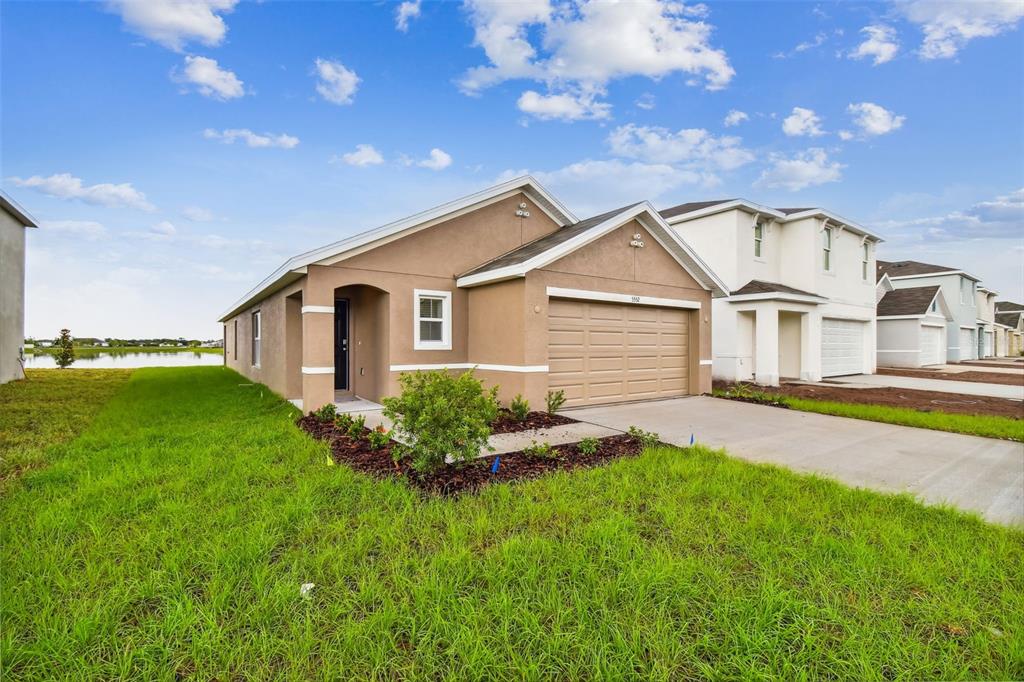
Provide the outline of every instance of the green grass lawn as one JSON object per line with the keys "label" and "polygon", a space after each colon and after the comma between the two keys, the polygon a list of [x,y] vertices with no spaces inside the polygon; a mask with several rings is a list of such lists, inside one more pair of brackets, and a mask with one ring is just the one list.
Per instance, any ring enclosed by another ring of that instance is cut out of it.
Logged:
{"label": "green grass lawn", "polygon": [[[378,481],[328,463],[327,450],[294,427],[292,407],[224,367],[138,369],[77,438],[47,449],[48,466],[24,472],[0,497],[0,657],[5,677],[92,679],[470,678],[647,679],[1003,679],[1024,677],[1024,535],[951,510],[925,507],[903,497],[856,491],[832,482],[735,460],[704,449],[659,448],[600,468],[564,473],[456,499],[425,498],[397,481]],[[44,421],[63,408],[59,401],[44,400],[31,406]],[[306,599],[298,593],[307,581],[316,585]]]}

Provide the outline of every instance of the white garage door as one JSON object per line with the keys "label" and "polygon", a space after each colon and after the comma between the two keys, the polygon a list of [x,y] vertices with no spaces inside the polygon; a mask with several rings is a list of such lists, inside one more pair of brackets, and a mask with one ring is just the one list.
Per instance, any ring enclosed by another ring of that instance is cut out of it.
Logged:
{"label": "white garage door", "polygon": [[822,377],[859,374],[864,372],[864,350],[865,322],[828,318],[823,318],[822,323]]}
{"label": "white garage door", "polygon": [[568,406],[681,396],[688,393],[688,310],[572,300],[551,299],[549,303],[549,389],[565,391]]}
{"label": "white garage door", "polygon": [[984,356],[989,357],[994,355],[993,350],[993,333],[987,330],[984,334]]}
{"label": "white garage door", "polygon": [[931,365],[942,364],[944,361],[944,350],[942,342],[942,328],[934,326],[922,326],[920,334],[921,360],[921,365]]}
{"label": "white garage door", "polygon": [[961,328],[959,333],[960,339],[959,359],[973,359],[975,356],[975,349],[972,332],[971,330]]}

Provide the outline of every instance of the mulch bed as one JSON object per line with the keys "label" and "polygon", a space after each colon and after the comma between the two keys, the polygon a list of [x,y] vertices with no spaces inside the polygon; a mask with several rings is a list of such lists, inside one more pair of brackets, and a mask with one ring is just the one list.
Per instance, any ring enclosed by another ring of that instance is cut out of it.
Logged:
{"label": "mulch bed", "polygon": [[[323,422],[310,414],[298,419],[297,425],[315,438],[329,443],[334,461],[378,478],[397,478],[426,493],[449,496],[475,492],[490,484],[535,478],[550,472],[597,466],[612,459],[636,456],[644,449],[641,441],[626,434],[601,438],[596,452],[589,455],[581,453],[576,444],[553,445],[553,455],[549,457],[533,456],[520,451],[484,457],[466,463],[447,465],[435,472],[421,474],[412,469],[407,458],[396,463],[390,453],[395,441],[378,450],[371,450],[365,439],[355,439],[335,428],[332,422]],[[496,458],[500,460],[497,473],[491,472]]]}
{"label": "mulch bed", "polygon": [[931,369],[878,368],[877,373],[881,375],[936,379],[980,383],[985,383],[1020,386],[1024,386],[1024,374],[1014,374],[978,371],[968,371],[955,373],[941,372]]}
{"label": "mulch bed", "polygon": [[[766,393],[826,401],[899,407],[921,410],[963,414],[1000,416],[1019,419],[1024,418],[1024,406],[1021,402],[1007,399],[981,396],[968,396],[941,392],[887,387],[857,388],[846,388],[818,385],[784,384],[779,387],[754,387]],[[731,387],[731,383],[715,381],[713,386],[726,390]]]}
{"label": "mulch bed", "polygon": [[574,419],[560,415],[537,411],[528,412],[526,419],[521,421],[515,419],[510,410],[501,409],[497,419],[491,423],[492,434],[513,433],[539,429],[568,424],[577,423]]}
{"label": "mulch bed", "polygon": [[951,364],[976,367],[994,367],[1016,369],[1024,369],[1024,360],[1013,360],[1008,358],[1004,361],[996,362],[966,361],[962,361],[955,363],[947,363]]}

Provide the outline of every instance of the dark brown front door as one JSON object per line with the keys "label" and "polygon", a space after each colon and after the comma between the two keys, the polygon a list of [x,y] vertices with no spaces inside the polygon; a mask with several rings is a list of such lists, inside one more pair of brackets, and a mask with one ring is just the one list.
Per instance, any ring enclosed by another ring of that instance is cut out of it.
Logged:
{"label": "dark brown front door", "polygon": [[335,390],[349,390],[349,300],[335,300],[335,341],[334,345],[335,365]]}

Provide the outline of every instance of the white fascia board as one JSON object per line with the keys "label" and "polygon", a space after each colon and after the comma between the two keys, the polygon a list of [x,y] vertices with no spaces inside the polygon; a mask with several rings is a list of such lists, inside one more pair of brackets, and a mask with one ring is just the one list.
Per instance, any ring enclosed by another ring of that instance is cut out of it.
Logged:
{"label": "white fascia board", "polygon": [[724,202],[664,219],[669,225],[712,215],[729,210],[740,209],[752,213],[758,213],[771,216],[780,220],[785,218],[785,214],[776,209],[740,198]]}
{"label": "white fascia board", "polygon": [[700,309],[701,305],[699,301],[686,300],[607,292],[556,287],[548,286],[545,293],[550,297],[594,301],[611,302],[662,307],[668,307],[684,309]]}
{"label": "white fascia board", "polygon": [[784,217],[780,222],[791,222],[813,217],[823,217],[846,228],[848,230],[866,237],[876,242],[881,242],[885,241],[881,236],[856,223],[825,209],[819,208],[814,208],[806,211],[790,214]]}
{"label": "white fascia board", "polygon": [[0,189],[0,207],[10,214],[26,228],[39,228],[39,221],[32,216],[27,210],[5,192]]}
{"label": "white fascia board", "polygon": [[886,272],[876,283],[876,289],[880,287],[887,292],[895,290],[895,288],[892,284],[891,280]]}
{"label": "white fascia board", "polygon": [[925,317],[924,313],[920,315],[901,315],[881,316],[877,316],[877,321],[902,320],[923,320]]}
{"label": "white fascia board", "polygon": [[929,277],[937,277],[953,275],[959,275],[980,283],[981,279],[961,270],[950,270],[941,272],[896,276],[890,276],[890,280],[902,280],[915,279]]}
{"label": "white fascia board", "polygon": [[821,297],[796,294],[781,292],[767,292],[763,293],[736,295],[732,295],[727,298],[728,302],[753,302],[767,300],[774,300],[807,303],[817,305],[828,303],[828,299]]}

